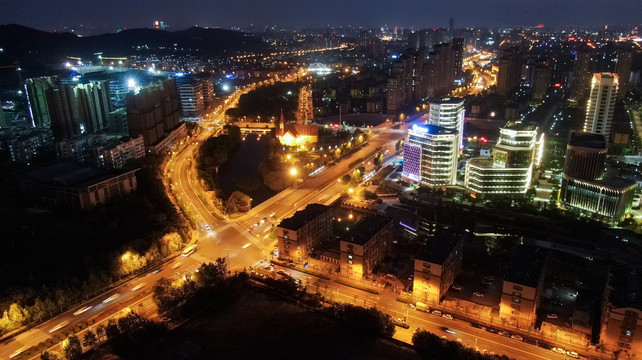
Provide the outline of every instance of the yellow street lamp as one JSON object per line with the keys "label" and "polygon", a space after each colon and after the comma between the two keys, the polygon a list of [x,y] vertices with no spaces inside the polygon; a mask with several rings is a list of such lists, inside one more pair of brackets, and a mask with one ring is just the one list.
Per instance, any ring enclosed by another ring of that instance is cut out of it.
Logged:
{"label": "yellow street lamp", "polygon": [[290,173],[292,176],[296,176],[298,172],[296,168],[292,168],[290,169]]}

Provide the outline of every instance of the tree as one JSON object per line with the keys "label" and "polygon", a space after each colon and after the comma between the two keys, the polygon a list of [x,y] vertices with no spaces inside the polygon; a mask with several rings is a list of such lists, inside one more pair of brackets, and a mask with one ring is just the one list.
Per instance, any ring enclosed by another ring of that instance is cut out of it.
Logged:
{"label": "tree", "polygon": [[383,154],[379,154],[375,155],[373,162],[375,166],[380,166],[382,164],[383,160]]}
{"label": "tree", "polygon": [[227,272],[227,266],[225,258],[218,258],[215,263],[202,264],[199,268],[196,274],[196,282],[199,286],[204,287],[214,286],[220,283],[224,279]]}
{"label": "tree", "polygon": [[239,191],[233,192],[225,203],[226,210],[231,214],[239,212],[239,210],[243,210],[243,208],[248,208],[251,204],[251,198],[247,195]]}
{"label": "tree", "polygon": [[102,341],[102,340],[106,333],[106,328],[105,326],[101,324],[96,328],[96,332],[97,340],[98,342]]}
{"label": "tree", "polygon": [[64,339],[61,346],[64,352],[66,360],[75,360],[79,359],[82,355],[82,346],[79,339],[76,335],[72,335]]}
{"label": "tree", "polygon": [[91,329],[87,331],[87,332],[83,338],[83,345],[86,347],[94,347],[94,346],[98,341],[97,334]]}
{"label": "tree", "polygon": [[63,360],[63,356],[59,353],[54,351],[43,351],[45,352],[41,353],[40,359],[43,360]]}

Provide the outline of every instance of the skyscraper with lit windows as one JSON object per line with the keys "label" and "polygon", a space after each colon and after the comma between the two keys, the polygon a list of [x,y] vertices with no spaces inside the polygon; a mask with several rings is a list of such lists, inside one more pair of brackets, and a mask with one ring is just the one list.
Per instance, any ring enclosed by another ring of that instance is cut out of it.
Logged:
{"label": "skyscraper with lit windows", "polygon": [[430,103],[429,124],[457,131],[459,134],[459,149],[463,148],[463,141],[462,137],[465,118],[465,114],[464,99],[456,97],[442,97],[431,101]]}
{"label": "skyscraper with lit windows", "polygon": [[619,78],[617,74],[611,73],[594,73],[591,84],[590,96],[586,106],[586,116],[583,129],[584,132],[600,134],[609,137],[612,125],[616,96],[618,92],[618,88]]}
{"label": "skyscraper with lit windows", "polygon": [[409,181],[435,187],[456,185],[459,134],[456,130],[448,129],[443,127],[431,125],[414,125],[409,131],[408,138],[404,145],[404,161],[402,177]]}

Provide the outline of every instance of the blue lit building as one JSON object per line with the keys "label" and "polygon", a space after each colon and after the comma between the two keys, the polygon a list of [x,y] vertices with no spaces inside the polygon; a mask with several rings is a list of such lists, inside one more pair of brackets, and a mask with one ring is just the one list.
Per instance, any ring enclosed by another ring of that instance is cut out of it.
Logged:
{"label": "blue lit building", "polygon": [[459,132],[454,130],[432,125],[414,125],[409,131],[407,140],[404,144],[404,162],[402,176],[407,181],[435,187],[452,185],[456,184],[458,150],[459,142]]}

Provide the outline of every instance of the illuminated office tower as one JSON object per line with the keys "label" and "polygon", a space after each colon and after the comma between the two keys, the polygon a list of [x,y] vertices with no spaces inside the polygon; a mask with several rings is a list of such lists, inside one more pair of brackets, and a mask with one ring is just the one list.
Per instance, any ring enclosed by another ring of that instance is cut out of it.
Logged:
{"label": "illuminated office tower", "polygon": [[537,141],[537,126],[530,124],[524,124],[520,122],[510,122],[500,130],[500,137],[494,151],[493,157],[482,157],[470,159],[466,164],[465,185],[474,197],[485,197],[499,195],[505,196],[518,195],[524,195],[530,187],[532,177],[533,165],[541,155],[543,140]]}
{"label": "illuminated office tower", "polygon": [[464,99],[455,97],[443,97],[431,101],[430,103],[429,124],[457,131],[459,135],[459,149],[463,148],[463,132],[465,117]]}
{"label": "illuminated office tower", "polygon": [[618,75],[613,73],[594,73],[591,83],[590,97],[587,104],[586,115],[583,132],[594,133],[605,135],[608,140],[610,134],[619,80]]}
{"label": "illuminated office tower", "polygon": [[459,133],[455,130],[432,125],[414,125],[409,131],[408,138],[404,145],[404,162],[402,176],[409,181],[429,186],[447,186],[456,184],[458,147],[459,141]]}

